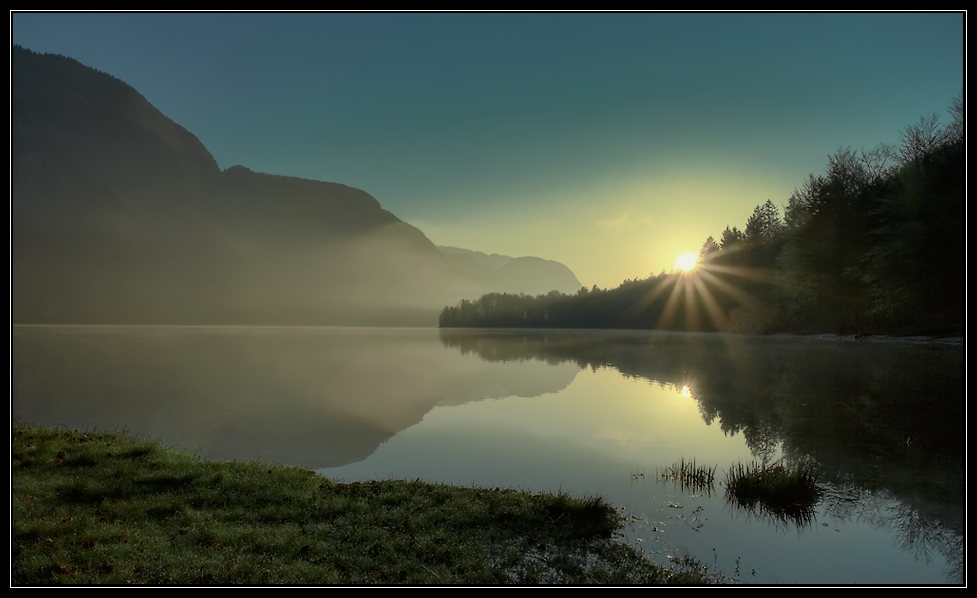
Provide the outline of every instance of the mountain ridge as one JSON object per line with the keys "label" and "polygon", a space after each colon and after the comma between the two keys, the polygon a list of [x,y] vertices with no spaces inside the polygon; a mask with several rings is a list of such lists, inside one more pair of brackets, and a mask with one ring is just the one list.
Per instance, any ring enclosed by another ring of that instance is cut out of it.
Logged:
{"label": "mountain ridge", "polygon": [[[126,82],[61,55],[41,54],[14,45],[11,57],[11,311],[13,323],[291,324],[330,325],[435,325],[439,309],[464,297],[496,290],[497,277],[476,267],[453,263],[419,230],[396,217],[367,192],[341,184],[256,172],[239,165],[221,171],[213,156],[194,134],[167,117]],[[540,271],[536,279],[546,281],[550,275]]]}

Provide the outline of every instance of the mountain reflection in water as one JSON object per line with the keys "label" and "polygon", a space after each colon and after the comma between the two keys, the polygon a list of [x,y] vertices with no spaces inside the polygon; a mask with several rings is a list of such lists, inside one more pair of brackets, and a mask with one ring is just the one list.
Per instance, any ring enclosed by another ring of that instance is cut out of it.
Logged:
{"label": "mountain reflection in water", "polygon": [[[769,583],[963,583],[965,421],[962,347],[933,344],[642,332],[480,331],[400,329],[179,327],[16,327],[12,339],[12,410],[14,422],[125,430],[216,458],[260,458],[322,469],[327,475],[350,479],[397,476],[470,484],[601,493],[627,511],[626,538],[660,561],[684,550],[741,581]],[[731,464],[756,460],[814,463],[827,490],[812,521],[800,526],[729,508],[719,492],[688,492],[652,473],[683,458],[718,467],[719,484]]]}

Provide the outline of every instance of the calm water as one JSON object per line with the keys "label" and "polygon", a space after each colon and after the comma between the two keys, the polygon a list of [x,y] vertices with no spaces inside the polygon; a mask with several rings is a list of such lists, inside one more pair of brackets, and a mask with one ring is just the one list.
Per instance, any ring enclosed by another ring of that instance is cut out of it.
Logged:
{"label": "calm water", "polygon": [[[761,583],[961,584],[963,580],[965,429],[963,347],[839,340],[622,332],[441,331],[428,329],[68,327],[14,327],[11,408],[14,422],[128,431],[215,458],[260,458],[309,467],[339,479],[416,478],[453,483],[602,494],[628,515],[625,538],[658,561],[687,552],[738,580]],[[786,521],[727,505],[721,483],[730,464],[763,459],[815,463],[828,490],[810,521]],[[660,470],[682,459],[718,467],[716,486],[692,491],[656,477]]]}

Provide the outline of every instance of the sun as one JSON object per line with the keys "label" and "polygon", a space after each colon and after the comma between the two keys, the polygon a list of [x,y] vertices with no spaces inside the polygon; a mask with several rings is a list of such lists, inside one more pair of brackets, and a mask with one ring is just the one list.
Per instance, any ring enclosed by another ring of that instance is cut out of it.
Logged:
{"label": "sun", "polygon": [[699,257],[696,253],[683,253],[676,258],[675,263],[675,267],[680,271],[688,273],[695,269],[698,265]]}

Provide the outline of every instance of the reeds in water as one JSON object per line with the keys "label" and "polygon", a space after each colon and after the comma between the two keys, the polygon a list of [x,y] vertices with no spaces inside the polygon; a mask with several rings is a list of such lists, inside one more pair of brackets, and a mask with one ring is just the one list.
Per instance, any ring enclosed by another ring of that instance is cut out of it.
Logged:
{"label": "reeds in water", "polygon": [[824,492],[819,483],[817,473],[812,465],[787,466],[781,460],[771,464],[754,463],[747,465],[740,463],[731,466],[727,473],[725,494],[727,503],[740,507],[758,515],[771,516],[780,521],[790,521],[798,525],[807,525],[813,521],[815,509]]}
{"label": "reeds in water", "polygon": [[714,489],[716,466],[710,467],[696,464],[695,460],[687,461],[683,457],[682,460],[658,470],[658,480],[670,480],[674,482],[683,490],[688,489],[694,492],[700,492],[704,491],[710,494]]}

